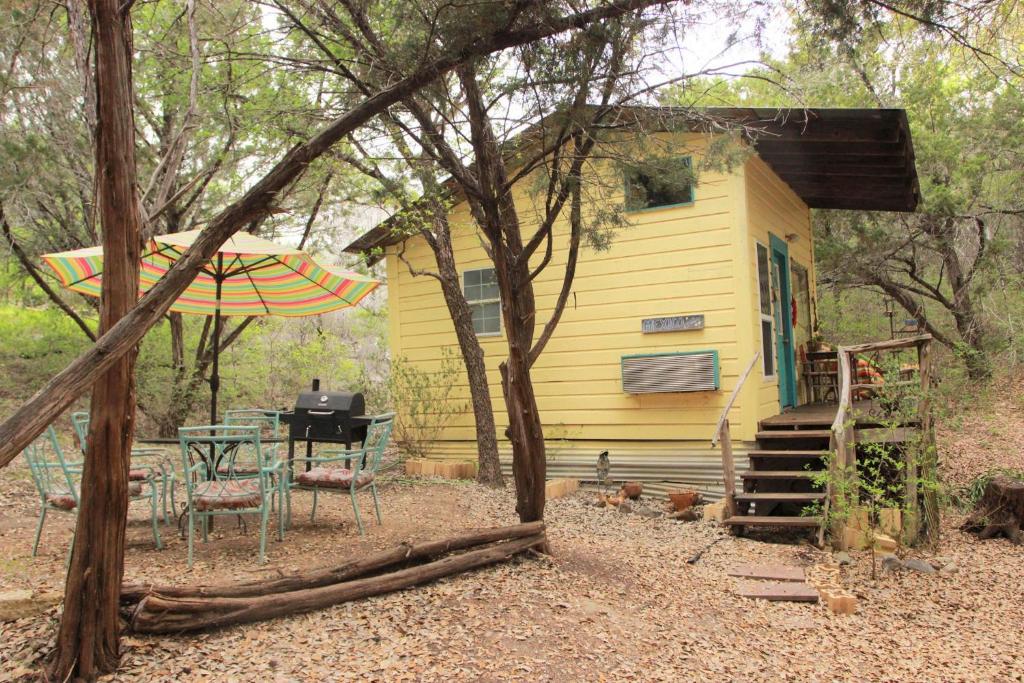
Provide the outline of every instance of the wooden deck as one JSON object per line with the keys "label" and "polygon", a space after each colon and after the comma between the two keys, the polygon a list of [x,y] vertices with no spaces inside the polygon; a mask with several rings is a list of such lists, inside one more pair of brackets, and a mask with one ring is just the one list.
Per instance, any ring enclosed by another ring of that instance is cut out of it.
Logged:
{"label": "wooden deck", "polygon": [[[829,428],[834,421],[838,407],[838,403],[814,403],[791,408],[780,414],[761,420],[762,427],[767,429],[789,427]],[[859,400],[852,403],[852,413],[857,420],[858,425],[867,425],[877,423],[877,417],[880,413],[880,408],[875,400]]]}

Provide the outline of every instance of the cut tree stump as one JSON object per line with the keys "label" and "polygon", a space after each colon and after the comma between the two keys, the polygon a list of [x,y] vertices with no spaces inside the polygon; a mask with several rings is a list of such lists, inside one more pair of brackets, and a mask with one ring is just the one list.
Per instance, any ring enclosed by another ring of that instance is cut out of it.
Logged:
{"label": "cut tree stump", "polygon": [[323,608],[358,599],[400,590],[448,576],[507,560],[517,554],[548,543],[543,531],[454,555],[428,563],[388,573],[304,589],[238,597],[224,597],[207,595],[178,597],[146,592],[134,608],[130,610],[129,627],[137,633],[177,633],[258,621]]}
{"label": "cut tree stump", "polygon": [[977,532],[980,539],[987,539],[1001,534],[1017,545],[1024,543],[1024,482],[1001,474],[992,478],[985,486],[983,493],[974,510],[963,525],[963,529]]}

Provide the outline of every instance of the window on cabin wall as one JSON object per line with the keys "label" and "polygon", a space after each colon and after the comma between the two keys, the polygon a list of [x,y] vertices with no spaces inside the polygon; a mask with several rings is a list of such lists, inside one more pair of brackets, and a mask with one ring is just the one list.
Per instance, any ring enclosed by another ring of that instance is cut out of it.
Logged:
{"label": "window on cabin wall", "polygon": [[653,161],[643,167],[627,169],[625,173],[625,207],[627,211],[634,211],[694,203],[694,182],[691,157],[678,157],[669,159]]}
{"label": "window on cabin wall", "polygon": [[463,275],[463,292],[471,310],[474,330],[478,336],[490,336],[499,335],[501,331],[501,315],[499,291],[494,267],[465,271]]}
{"label": "window on cabin wall", "polygon": [[775,376],[775,365],[772,302],[771,267],[768,248],[760,243],[756,243],[756,252],[759,298],[759,308],[761,347],[763,373],[766,378]]}

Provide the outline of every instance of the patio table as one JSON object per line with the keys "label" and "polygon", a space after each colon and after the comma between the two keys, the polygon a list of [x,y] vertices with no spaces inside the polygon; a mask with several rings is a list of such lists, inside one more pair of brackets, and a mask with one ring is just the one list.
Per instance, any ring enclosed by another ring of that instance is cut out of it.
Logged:
{"label": "patio table", "polygon": [[[196,462],[195,455],[207,463],[207,479],[212,481],[215,477],[217,468],[226,453],[222,452],[214,463],[212,456],[212,449],[205,448],[203,444],[192,443],[189,449],[189,465],[193,466]],[[178,437],[143,437],[135,439],[137,443],[149,445],[176,446],[181,444]],[[279,444],[288,441],[283,437],[260,438],[260,444]],[[179,529],[188,510],[184,510],[179,517]],[[214,521],[212,517],[209,521],[210,526],[212,530]],[[239,443],[235,443],[234,448],[238,447]]]}

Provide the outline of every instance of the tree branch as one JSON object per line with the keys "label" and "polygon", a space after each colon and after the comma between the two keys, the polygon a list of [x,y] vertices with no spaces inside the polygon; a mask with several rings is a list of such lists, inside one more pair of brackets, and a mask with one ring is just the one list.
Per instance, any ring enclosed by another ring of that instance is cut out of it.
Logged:
{"label": "tree branch", "polygon": [[5,214],[3,204],[0,202],[0,227],[12,251],[26,272],[44,292],[52,302],[71,318],[89,339],[95,342],[97,338],[94,332],[70,305],[66,303],[63,299],[45,280],[34,264],[15,239]]}

